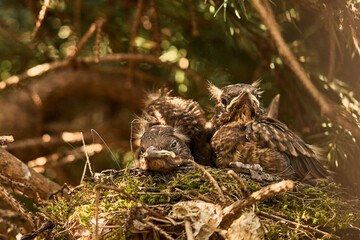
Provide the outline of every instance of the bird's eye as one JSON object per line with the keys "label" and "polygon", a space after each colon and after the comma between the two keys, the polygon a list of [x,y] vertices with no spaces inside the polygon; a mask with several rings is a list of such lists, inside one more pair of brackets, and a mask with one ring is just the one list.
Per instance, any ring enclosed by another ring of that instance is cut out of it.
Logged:
{"label": "bird's eye", "polygon": [[175,141],[173,141],[170,147],[173,148],[177,146],[177,142]]}
{"label": "bird's eye", "polygon": [[221,98],[221,102],[225,107],[227,104],[227,100],[225,98]]}

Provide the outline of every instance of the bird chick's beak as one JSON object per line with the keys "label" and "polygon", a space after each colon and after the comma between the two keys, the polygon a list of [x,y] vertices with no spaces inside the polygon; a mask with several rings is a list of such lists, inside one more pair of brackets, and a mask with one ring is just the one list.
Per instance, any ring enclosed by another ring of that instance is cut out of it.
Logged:
{"label": "bird chick's beak", "polygon": [[257,98],[247,89],[237,96],[231,100],[230,104],[226,107],[226,111],[229,112],[235,104],[241,104],[247,101],[252,102],[250,103],[255,102],[258,107],[260,103]]}
{"label": "bird chick's beak", "polygon": [[172,151],[163,150],[159,150],[152,146],[148,148],[147,148],[145,152],[143,154],[143,158],[160,158],[164,156],[172,156],[170,157],[175,158],[176,154]]}

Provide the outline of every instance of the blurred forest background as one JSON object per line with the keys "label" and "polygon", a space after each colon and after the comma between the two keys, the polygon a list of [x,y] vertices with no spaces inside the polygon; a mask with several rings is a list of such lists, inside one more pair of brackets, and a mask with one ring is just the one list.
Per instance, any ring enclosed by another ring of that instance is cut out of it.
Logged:
{"label": "blurred forest background", "polygon": [[[65,182],[75,185],[79,183],[84,165],[85,156],[79,132],[83,132],[92,163],[96,172],[109,168],[125,167],[133,158],[130,148],[131,121],[140,113],[145,92],[165,86],[173,90],[174,94],[198,100],[210,119],[212,102],[206,88],[208,80],[220,87],[233,83],[250,83],[261,78],[262,101],[266,107],[276,94],[280,94],[279,118],[309,143],[323,148],[324,156],[322,162],[339,175],[339,181],[353,189],[360,190],[360,135],[359,124],[360,106],[358,100],[360,96],[360,16],[358,0],[269,0],[174,0],[170,1],[148,0],[43,0],[0,0],[0,135],[14,135],[15,141],[6,145],[6,149],[33,168],[61,184]],[[119,162],[119,167],[102,141],[89,130],[94,128],[109,146]]]}

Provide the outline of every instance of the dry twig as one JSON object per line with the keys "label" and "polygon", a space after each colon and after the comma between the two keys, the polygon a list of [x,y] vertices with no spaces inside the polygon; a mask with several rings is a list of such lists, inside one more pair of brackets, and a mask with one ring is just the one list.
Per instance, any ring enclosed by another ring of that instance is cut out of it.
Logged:
{"label": "dry twig", "polygon": [[[21,140],[17,140],[16,142],[11,143],[7,145],[6,149],[10,151],[13,150],[38,147],[38,146],[45,147],[50,147],[60,145],[66,143],[72,143],[81,142],[81,136],[80,132],[63,132],[62,134],[51,136],[47,134],[42,135],[44,136],[39,137],[29,138]],[[86,134],[85,132],[85,139],[91,139],[91,134]]]}
{"label": "dry twig", "polygon": [[224,203],[225,202],[225,198],[223,193],[218,183],[217,182],[207,170],[201,165],[192,160],[190,161],[194,166],[194,167],[204,173],[204,174],[208,179],[218,193],[219,195],[220,202]]}
{"label": "dry twig", "polygon": [[20,214],[22,218],[28,222],[31,226],[33,229],[35,226],[34,219],[35,217],[31,212],[27,210],[13,197],[11,195],[1,184],[0,187],[0,195],[1,195],[3,200],[9,204],[14,210]]}
{"label": "dry twig", "polygon": [[46,222],[38,229],[30,233],[26,234],[22,236],[21,240],[24,240],[33,239],[39,235],[43,232],[47,230],[51,229],[55,227],[55,224],[53,222],[49,221]]}
{"label": "dry twig", "polygon": [[44,2],[38,16],[38,18],[34,29],[32,35],[33,38],[36,38],[37,35],[40,27],[44,18],[45,18],[45,15],[48,7],[50,3],[50,0],[44,0]]}
{"label": "dry twig", "polygon": [[157,231],[165,237],[166,239],[171,240],[176,240],[173,238],[165,231],[151,222],[149,221],[144,221],[144,223],[145,223],[156,231]]}
{"label": "dry twig", "polygon": [[284,181],[267,186],[251,194],[248,198],[240,200],[236,202],[225,208],[224,207],[222,221],[220,225],[225,228],[229,227],[232,222],[232,221],[237,215],[239,213],[245,208],[250,206],[267,198],[277,195],[277,194],[291,190],[294,186],[294,182],[290,180],[284,180]]}
{"label": "dry twig", "polygon": [[249,197],[249,193],[247,188],[241,179],[233,170],[230,170],[227,172],[229,176],[235,180],[240,188],[242,197],[245,198]]}

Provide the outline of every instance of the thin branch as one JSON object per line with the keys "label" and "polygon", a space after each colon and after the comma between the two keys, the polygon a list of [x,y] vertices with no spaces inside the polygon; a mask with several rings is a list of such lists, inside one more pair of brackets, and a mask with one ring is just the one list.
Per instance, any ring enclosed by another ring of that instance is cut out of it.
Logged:
{"label": "thin branch", "polygon": [[14,210],[20,214],[22,218],[28,222],[31,226],[33,229],[35,226],[34,219],[35,217],[31,212],[27,210],[13,197],[11,195],[1,184],[0,187],[0,196],[2,196],[2,199],[11,206]]}
{"label": "thin branch", "polygon": [[201,165],[192,160],[190,161],[194,166],[194,167],[204,173],[204,174],[208,179],[218,193],[219,195],[219,200],[223,203],[225,202],[225,198],[223,193],[218,183],[217,182],[207,170]]}
{"label": "thin branch", "polygon": [[69,61],[73,61],[81,50],[85,45],[91,36],[95,33],[97,26],[96,22],[94,23],[92,23],[85,35],[81,38],[76,48],[73,52],[69,54]]}
{"label": "thin branch", "polygon": [[176,240],[170,236],[167,232],[163,230],[159,227],[149,221],[144,221],[144,223],[145,223],[156,231],[157,231],[165,237],[166,239],[171,240]]}
{"label": "thin branch", "polygon": [[[174,69],[180,70],[184,72],[186,76],[193,79],[196,83],[197,84],[202,87],[206,87],[208,86],[207,82],[190,69],[183,69],[176,64],[174,63],[161,61],[159,58],[150,55],[136,54],[123,54],[119,53],[121,54],[113,54],[101,57],[100,56],[99,62],[104,62],[125,61],[130,61],[132,60],[138,62],[145,62],[150,63],[156,65],[160,65],[170,67]],[[96,63],[93,57],[86,57],[82,59],[82,61],[87,64],[92,64]]]}
{"label": "thin branch", "polygon": [[249,197],[249,192],[247,188],[241,179],[233,170],[229,170],[227,173],[229,176],[235,180],[240,188],[242,197],[245,198]]}
{"label": "thin branch", "polygon": [[320,230],[313,227],[295,222],[291,221],[273,214],[266,212],[262,211],[258,211],[257,214],[266,218],[267,218],[286,224],[292,225],[297,228],[299,227],[306,230],[320,234],[324,236],[329,236],[333,239],[340,239],[340,237],[331,234]]}
{"label": "thin branch", "polygon": [[153,36],[156,43],[156,46],[157,52],[160,56],[162,50],[161,47],[161,40],[159,22],[159,18],[157,10],[157,6],[156,5],[155,0],[150,0],[150,7],[152,11],[153,21]]}
{"label": "thin branch", "polygon": [[96,21],[96,35],[95,48],[94,53],[95,51],[95,58],[98,62],[99,61],[100,51],[101,34],[102,25],[104,24],[105,20],[106,19],[101,18],[100,19]]}
{"label": "thin branch", "polygon": [[232,222],[243,209],[263,200],[276,195],[280,193],[285,192],[291,190],[294,186],[294,182],[290,180],[286,180],[265,187],[251,194],[248,198],[240,200],[236,202],[225,208],[224,207],[223,213],[223,217],[221,223],[221,227],[226,228],[230,226]]}
{"label": "thin branch", "polygon": [[130,42],[130,53],[134,53],[135,51],[136,44],[135,41],[138,34],[140,23],[141,13],[142,15],[144,4],[144,0],[138,0],[134,20],[132,27]]}
{"label": "thin branch", "polygon": [[8,78],[0,83],[0,90],[2,90],[9,86],[17,84],[21,81],[27,79],[31,77],[36,77],[41,75],[47,72],[62,68],[63,68],[69,65],[69,61],[67,60],[61,60],[63,61],[58,61],[51,63],[46,63],[38,65],[29,69],[25,72],[19,75],[15,75]]}
{"label": "thin branch", "polygon": [[196,37],[199,35],[198,27],[196,18],[195,9],[194,4],[193,6],[192,0],[188,0],[186,1],[188,6],[190,18],[191,19],[192,31],[192,35]]}
{"label": "thin branch", "polygon": [[[42,135],[44,136],[31,138],[16,141],[7,145],[5,149],[9,151],[28,148],[40,147],[38,146],[45,147],[50,147],[60,145],[66,143],[72,143],[81,142],[81,136],[80,132],[64,132],[60,134],[52,136],[47,134]],[[85,133],[85,139],[91,139],[91,134],[89,134]]]}
{"label": "thin branch", "polygon": [[259,0],[251,0],[253,5],[258,12],[261,18],[268,29],[270,34],[274,41],[277,47],[280,56],[283,60],[290,68],[295,74],[310,93],[321,108],[323,114],[329,114],[332,110],[325,98],[322,95],[311,81],[303,68],[296,59],[285,42],[281,34],[279,26],[275,19],[272,9],[267,1]]}
{"label": "thin branch", "polygon": [[[140,62],[146,62],[151,64],[164,66],[183,71],[187,77],[192,78],[199,86],[203,87],[207,87],[207,82],[193,71],[190,69],[181,69],[178,65],[174,63],[161,61],[159,58],[150,55],[136,54],[118,54],[113,54],[105,56],[99,58],[98,62],[95,57],[89,57],[79,58],[77,62],[82,62],[88,64],[95,64],[103,62],[133,61]],[[56,61],[58,62],[41,64],[29,69],[24,73],[17,75],[12,76],[5,80],[0,83],[0,91],[12,85],[18,84],[19,82],[27,79],[33,77],[37,77],[42,75],[47,72],[55,70],[69,66],[70,64],[69,60]]]}
{"label": "thin branch", "polygon": [[21,237],[21,240],[29,239],[33,239],[39,235],[43,232],[47,230],[51,229],[55,227],[55,224],[53,222],[49,221],[46,222],[38,229],[30,233],[26,234]]}
{"label": "thin branch", "polygon": [[[294,73],[310,94],[319,106],[321,110],[321,114],[328,116],[332,118],[341,125],[345,128],[351,131],[356,137],[360,139],[360,129],[358,125],[353,118],[348,112],[343,112],[343,115],[341,116],[337,113],[341,112],[341,109],[337,107],[319,91],[310,79],[304,69],[299,63],[285,42],[281,34],[279,26],[275,19],[275,17],[270,5],[267,0],[251,0],[252,4],[259,14],[262,20],[268,29],[271,36],[278,50],[279,55],[282,59]],[[356,41],[356,38],[353,38],[355,45]],[[360,46],[358,50],[360,54]]]}
{"label": "thin branch", "polygon": [[35,39],[38,33],[38,32],[43,20],[45,17],[46,12],[48,7],[50,3],[50,0],[44,0],[44,2],[38,16],[38,19],[37,19],[35,27],[32,34],[33,39]]}
{"label": "thin branch", "polygon": [[[132,27],[130,42],[130,48],[129,52],[131,53],[135,53],[136,41],[135,41],[138,34],[140,24],[140,20],[143,10],[144,4],[144,0],[138,0],[135,14],[134,21]],[[135,61],[129,61],[129,74],[128,76],[130,81],[128,82],[132,83],[133,81],[134,75]]]}

